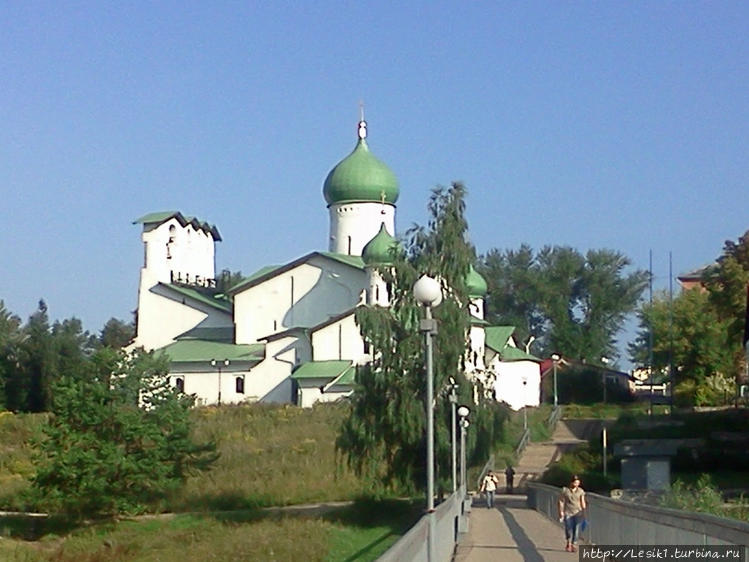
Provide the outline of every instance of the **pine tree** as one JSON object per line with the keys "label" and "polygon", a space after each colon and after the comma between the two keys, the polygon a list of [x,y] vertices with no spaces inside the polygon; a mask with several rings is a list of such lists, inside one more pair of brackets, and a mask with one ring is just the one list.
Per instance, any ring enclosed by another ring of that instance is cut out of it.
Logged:
{"label": "pine tree", "polygon": [[214,444],[194,444],[190,438],[189,410],[193,398],[178,393],[168,382],[166,361],[147,354],[129,356],[104,347],[92,360],[98,371],[91,377],[63,377],[55,384],[52,415],[39,447],[41,452],[33,482],[32,497],[39,507],[66,514],[75,518],[139,512],[176,489],[192,471],[207,469],[216,457]]}
{"label": "pine tree", "polygon": [[505,410],[488,398],[483,388],[476,392],[462,374],[461,365],[466,351],[470,318],[464,281],[475,258],[473,249],[467,240],[467,223],[465,219],[465,188],[456,182],[451,187],[434,189],[429,205],[430,219],[427,227],[417,227],[408,232],[406,249],[393,255],[394,265],[380,270],[390,290],[390,307],[359,307],[355,317],[363,336],[370,344],[374,358],[371,364],[359,368],[356,389],[351,399],[351,412],[341,429],[337,442],[338,448],[357,472],[378,479],[384,486],[410,490],[424,488],[426,443],[425,434],[426,417],[423,336],[418,329],[422,313],[412,294],[413,285],[423,273],[440,280],[443,290],[443,302],[433,310],[440,327],[434,346],[435,440],[436,475],[445,485],[450,469],[450,406],[447,396],[448,381],[451,376],[458,382],[460,399],[473,409],[469,446],[482,445],[475,453],[477,458],[486,458],[489,450],[499,437]]}

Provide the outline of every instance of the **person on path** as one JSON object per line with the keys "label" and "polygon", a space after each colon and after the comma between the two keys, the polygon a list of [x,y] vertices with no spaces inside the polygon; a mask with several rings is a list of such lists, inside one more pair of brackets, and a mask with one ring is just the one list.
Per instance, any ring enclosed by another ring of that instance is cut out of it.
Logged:
{"label": "person on path", "polygon": [[496,476],[490,469],[487,474],[484,478],[481,486],[480,491],[486,494],[486,498],[487,508],[492,509],[494,505],[494,498],[495,494],[498,484],[498,480]]}
{"label": "person on path", "polygon": [[507,494],[513,494],[514,476],[515,472],[511,465],[508,464],[505,470],[506,484],[506,490]]}
{"label": "person on path", "polygon": [[575,552],[578,539],[578,532],[579,526],[585,518],[586,503],[585,496],[585,492],[580,485],[580,480],[578,476],[574,474],[569,485],[562,488],[558,501],[560,522],[564,522],[566,544],[565,550],[569,552]]}

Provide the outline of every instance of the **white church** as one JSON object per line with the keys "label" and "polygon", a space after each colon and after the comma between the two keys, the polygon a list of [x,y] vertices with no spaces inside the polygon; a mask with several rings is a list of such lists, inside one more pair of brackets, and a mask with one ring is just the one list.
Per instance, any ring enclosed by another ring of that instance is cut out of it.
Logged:
{"label": "white church", "polygon": [[[170,380],[182,392],[195,395],[199,404],[234,404],[244,402],[278,402],[309,406],[319,401],[333,401],[353,392],[357,365],[367,364],[372,358],[353,317],[357,306],[388,306],[388,289],[376,270],[388,262],[395,239],[396,204],[399,194],[398,180],[389,168],[369,151],[366,122],[362,118],[358,127],[358,141],[353,151],[330,171],[322,189],[329,213],[329,243],[327,251],[313,251],[285,265],[265,267],[221,294],[215,287],[215,244],[222,240],[217,227],[174,211],[147,214],[134,222],[141,225],[145,259],[140,274],[135,340],[130,347],[165,353],[171,360]],[[467,280],[473,318],[465,364],[467,375],[494,386],[496,398],[516,409],[540,404],[540,360],[516,347],[512,327],[490,326],[484,319],[485,281],[473,268]]]}

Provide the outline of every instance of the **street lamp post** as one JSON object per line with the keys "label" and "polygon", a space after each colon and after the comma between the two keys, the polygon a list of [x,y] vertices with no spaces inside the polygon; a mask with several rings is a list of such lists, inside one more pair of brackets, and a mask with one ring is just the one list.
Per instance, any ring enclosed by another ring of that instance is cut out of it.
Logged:
{"label": "street lamp post", "polygon": [[523,387],[523,411],[524,431],[527,431],[528,427],[527,422],[527,393],[526,389],[527,385],[527,378],[523,377],[522,381]]}
{"label": "street lamp post", "polygon": [[221,406],[222,386],[222,365],[227,368],[230,364],[230,362],[227,358],[222,361],[217,361],[215,358],[210,361],[211,366],[215,368],[216,366],[218,369],[218,405]]}
{"label": "street lamp post", "polygon": [[555,353],[551,356],[553,363],[553,395],[554,405],[555,409],[558,405],[557,374],[557,367],[558,363],[561,358],[559,354]]}
{"label": "street lamp post", "polygon": [[432,513],[434,509],[434,434],[433,401],[433,338],[437,333],[437,323],[432,317],[432,308],[439,305],[442,299],[442,292],[439,282],[428,276],[424,275],[414,284],[413,293],[418,303],[424,306],[425,314],[420,323],[420,331],[424,334],[425,340],[426,386],[427,446],[427,512]]}
{"label": "street lamp post", "polygon": [[456,395],[457,385],[454,379],[450,376],[450,391],[449,400],[451,404],[451,430],[452,464],[452,478],[453,492],[457,491],[457,456],[456,452],[457,448],[456,441],[457,438],[456,433],[456,416],[457,394]]}
{"label": "street lamp post", "polygon": [[466,478],[466,458],[465,435],[467,429],[469,425],[469,422],[467,418],[470,412],[469,408],[465,406],[460,406],[457,410],[457,412],[460,417],[460,444],[461,452],[460,475],[460,486],[465,492]]}
{"label": "street lamp post", "polygon": [[603,403],[605,404],[607,401],[607,374],[606,370],[611,361],[606,357],[601,357],[601,361],[604,365],[602,380],[603,384]]}

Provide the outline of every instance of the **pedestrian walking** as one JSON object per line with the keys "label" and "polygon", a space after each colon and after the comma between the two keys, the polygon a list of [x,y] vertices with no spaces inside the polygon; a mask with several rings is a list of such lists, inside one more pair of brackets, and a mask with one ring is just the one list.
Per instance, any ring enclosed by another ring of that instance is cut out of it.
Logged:
{"label": "pedestrian walking", "polygon": [[578,540],[579,526],[585,519],[586,507],[585,492],[581,486],[581,481],[577,475],[573,475],[569,486],[563,487],[558,500],[559,514],[559,520],[564,523],[565,535],[566,543],[565,550],[569,552],[575,552]]}
{"label": "pedestrian walking", "polygon": [[480,491],[486,494],[486,498],[487,508],[492,509],[494,505],[494,499],[495,493],[497,489],[498,483],[498,479],[493,471],[489,470],[487,474],[484,478],[481,486]]}
{"label": "pedestrian walking", "polygon": [[506,490],[507,494],[512,494],[513,492],[514,478],[515,472],[512,466],[509,463],[505,470],[506,484]]}

